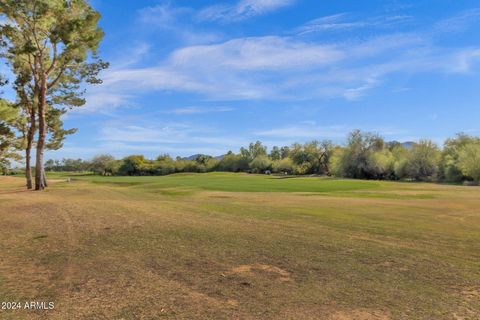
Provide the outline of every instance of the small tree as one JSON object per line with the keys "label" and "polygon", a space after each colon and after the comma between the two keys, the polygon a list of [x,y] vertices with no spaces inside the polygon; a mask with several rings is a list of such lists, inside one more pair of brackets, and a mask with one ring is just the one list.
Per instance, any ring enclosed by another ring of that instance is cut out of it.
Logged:
{"label": "small tree", "polygon": [[259,155],[252,160],[249,165],[250,169],[255,173],[262,173],[267,170],[271,168],[272,164],[272,161],[265,155]]}
{"label": "small tree", "polygon": [[119,169],[119,173],[123,175],[127,175],[132,176],[140,175],[142,174],[142,170],[146,164],[146,160],[143,155],[134,155],[126,157],[122,160],[122,164]]}
{"label": "small tree", "polygon": [[[154,164],[155,168],[159,175],[166,175],[174,173],[176,170],[176,164],[174,160],[167,154],[163,155],[158,156]],[[185,168],[185,165],[182,169],[182,172]],[[181,159],[178,160],[181,161]]]}
{"label": "small tree", "polygon": [[241,156],[247,160],[247,162],[251,162],[254,159],[259,156],[267,156],[267,149],[265,146],[264,147],[260,141],[256,141],[255,143],[250,143],[248,149],[241,147],[240,152]]}
{"label": "small tree", "polygon": [[270,154],[270,158],[274,161],[280,160],[282,157],[281,151],[279,147],[275,146],[274,146],[271,151]]}
{"label": "small tree", "polygon": [[459,182],[467,178],[463,172],[459,162],[460,153],[465,146],[472,143],[480,143],[480,139],[479,138],[467,135],[468,134],[458,133],[455,138],[450,138],[445,141],[441,159],[440,164],[440,172],[441,178],[447,181],[452,182]]}
{"label": "small tree", "polygon": [[282,159],[288,158],[290,153],[290,148],[289,146],[285,146],[280,148],[281,158]]}
{"label": "small tree", "polygon": [[98,174],[105,175],[103,176],[109,175],[113,175],[115,170],[116,162],[115,158],[113,156],[106,154],[102,155],[98,155],[94,157],[91,161],[90,166],[90,170]]}
{"label": "small tree", "polygon": [[460,168],[461,168],[462,172],[465,176],[471,177],[477,184],[480,183],[480,143],[468,143],[460,150],[458,159]]}
{"label": "small tree", "polygon": [[18,119],[18,111],[13,105],[2,99],[0,99],[0,168],[4,174],[7,171],[10,164],[10,160],[20,160],[20,157],[17,152],[18,144],[18,139],[15,134],[14,126]]}
{"label": "small tree", "polygon": [[249,164],[248,159],[243,156],[239,155],[236,154],[231,151],[230,151],[226,154],[225,154],[218,164],[217,166],[218,170],[222,171],[233,172],[247,171],[249,167]]}
{"label": "small tree", "polygon": [[369,154],[367,161],[367,165],[366,169],[370,176],[374,179],[390,179],[394,178],[394,173],[395,159],[391,152],[387,149],[384,150],[373,152]]}
{"label": "small tree", "polygon": [[289,158],[286,158],[276,161],[272,164],[273,170],[274,172],[279,173],[285,173],[292,174],[294,171],[294,165],[291,159]]}
{"label": "small tree", "polygon": [[438,171],[438,166],[440,154],[439,150],[436,144],[429,140],[422,140],[418,143],[414,144],[410,153],[409,158],[406,165],[406,172],[410,178],[419,181],[431,181],[436,179]]}
{"label": "small tree", "polygon": [[368,133],[363,133],[359,130],[355,130],[349,135],[347,147],[342,152],[336,154],[341,157],[335,160],[335,171],[342,176],[353,178],[368,179],[375,178],[375,172],[371,172],[372,166],[370,162],[375,159],[372,155],[373,153],[381,151],[384,149],[384,140],[378,134]]}

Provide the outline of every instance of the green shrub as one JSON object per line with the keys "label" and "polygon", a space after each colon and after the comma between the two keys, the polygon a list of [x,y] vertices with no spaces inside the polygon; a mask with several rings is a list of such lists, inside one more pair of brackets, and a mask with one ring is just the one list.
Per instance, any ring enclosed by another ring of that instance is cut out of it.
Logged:
{"label": "green shrub", "polygon": [[459,154],[459,164],[463,174],[473,179],[477,184],[480,183],[480,143],[469,143],[462,148]]}

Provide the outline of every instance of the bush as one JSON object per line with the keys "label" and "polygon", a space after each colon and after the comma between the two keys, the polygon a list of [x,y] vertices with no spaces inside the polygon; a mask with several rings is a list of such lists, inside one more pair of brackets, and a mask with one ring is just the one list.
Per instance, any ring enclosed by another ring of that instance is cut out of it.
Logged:
{"label": "bush", "polygon": [[176,168],[175,163],[172,159],[165,159],[167,160],[160,161],[156,161],[154,164],[155,172],[160,175],[166,175],[171,174],[176,172]]}
{"label": "bush", "polygon": [[249,165],[250,169],[255,173],[262,173],[269,169],[271,169],[272,163],[272,162],[267,156],[263,155],[259,155],[252,160]]}
{"label": "bush", "polygon": [[394,169],[395,165],[395,158],[389,150],[383,150],[381,151],[373,152],[368,155],[366,165],[366,171],[369,176],[374,179],[392,179],[395,177],[395,173]]}
{"label": "bush", "polygon": [[455,160],[450,157],[452,156],[446,156],[443,165],[441,166],[443,179],[448,182],[460,182],[464,180],[465,178],[464,174],[462,172],[461,168],[459,167],[458,158]]}
{"label": "bush", "polygon": [[[384,150],[385,144],[382,138],[376,134],[370,133],[363,133],[359,130],[355,130],[350,135],[348,141],[348,145],[344,148],[342,152],[333,155],[333,161],[332,172],[336,172],[340,176],[352,178],[367,179],[378,178],[385,173],[381,171],[386,169],[387,165],[381,162],[385,162],[385,157],[375,155],[376,152],[380,152]],[[385,165],[385,169],[381,167]]]}
{"label": "bush", "polygon": [[249,168],[249,164],[247,159],[230,151],[230,152],[225,155],[224,156],[220,161],[217,166],[217,169],[220,171],[234,172],[247,171]]}
{"label": "bush", "polygon": [[480,143],[469,143],[463,147],[459,153],[459,164],[463,174],[473,179],[477,184],[480,183]]}
{"label": "bush", "polygon": [[93,158],[90,163],[90,170],[98,174],[105,175],[111,175],[115,174],[118,169],[118,164],[114,157],[110,155],[106,154],[104,155],[98,155]]}
{"label": "bush", "polygon": [[408,177],[408,169],[407,171],[408,165],[408,159],[406,158],[401,158],[403,159],[398,159],[394,164],[394,174],[396,179],[407,179]]}
{"label": "bush", "polygon": [[336,147],[338,148],[335,148],[329,162],[330,171],[334,176],[341,177],[345,176],[344,169],[343,161],[344,157],[344,149],[340,147]]}
{"label": "bush", "polygon": [[273,172],[278,173],[285,173],[292,174],[294,171],[294,166],[292,160],[289,158],[285,158],[278,161],[276,161],[272,164],[272,168]]}
{"label": "bush", "polygon": [[427,140],[422,140],[413,146],[406,164],[406,172],[409,178],[413,179],[417,181],[432,181],[437,179],[439,160],[440,155],[439,150],[436,144],[431,141]]}
{"label": "bush", "polygon": [[146,161],[143,155],[134,155],[127,157],[122,160],[122,163],[119,169],[119,174],[122,175],[130,175],[128,176],[137,175],[145,175],[145,169]]}

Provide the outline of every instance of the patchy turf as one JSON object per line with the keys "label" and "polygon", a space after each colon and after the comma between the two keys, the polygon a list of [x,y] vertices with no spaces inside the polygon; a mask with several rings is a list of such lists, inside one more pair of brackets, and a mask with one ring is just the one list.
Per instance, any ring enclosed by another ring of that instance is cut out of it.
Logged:
{"label": "patchy turf", "polygon": [[81,176],[72,176],[77,180],[87,180],[95,183],[122,186],[137,186],[142,189],[151,190],[176,187],[181,188],[221,191],[236,192],[328,192],[373,189],[378,188],[380,183],[372,181],[350,180],[342,180],[327,178],[322,178],[312,179],[308,177],[292,176],[272,176],[245,174],[219,173],[198,174],[185,173],[172,175],[156,177],[111,177],[91,176],[87,175]]}
{"label": "patchy turf", "polygon": [[0,301],[54,301],[56,309],[49,311],[0,311],[0,319],[315,319],[479,319],[480,313],[480,188],[402,183],[340,180],[317,178],[284,178],[237,174],[204,174],[161,177],[77,177],[70,183],[62,182],[60,175],[47,192],[24,192],[21,178],[0,178],[0,218],[2,230],[0,234]]}

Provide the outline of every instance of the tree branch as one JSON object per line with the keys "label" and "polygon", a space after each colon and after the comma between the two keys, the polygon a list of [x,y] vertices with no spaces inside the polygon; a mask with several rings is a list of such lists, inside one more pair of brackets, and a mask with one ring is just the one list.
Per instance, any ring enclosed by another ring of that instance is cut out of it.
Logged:
{"label": "tree branch", "polygon": [[55,66],[57,58],[57,44],[55,41],[52,45],[53,49],[53,57],[52,62],[46,73],[47,73],[48,76],[51,71],[52,71]]}
{"label": "tree branch", "polygon": [[47,84],[47,88],[49,89],[56,85],[59,80],[63,74],[66,68],[66,66],[62,66],[62,68],[61,68],[59,73],[55,79],[50,82],[50,84]]}

